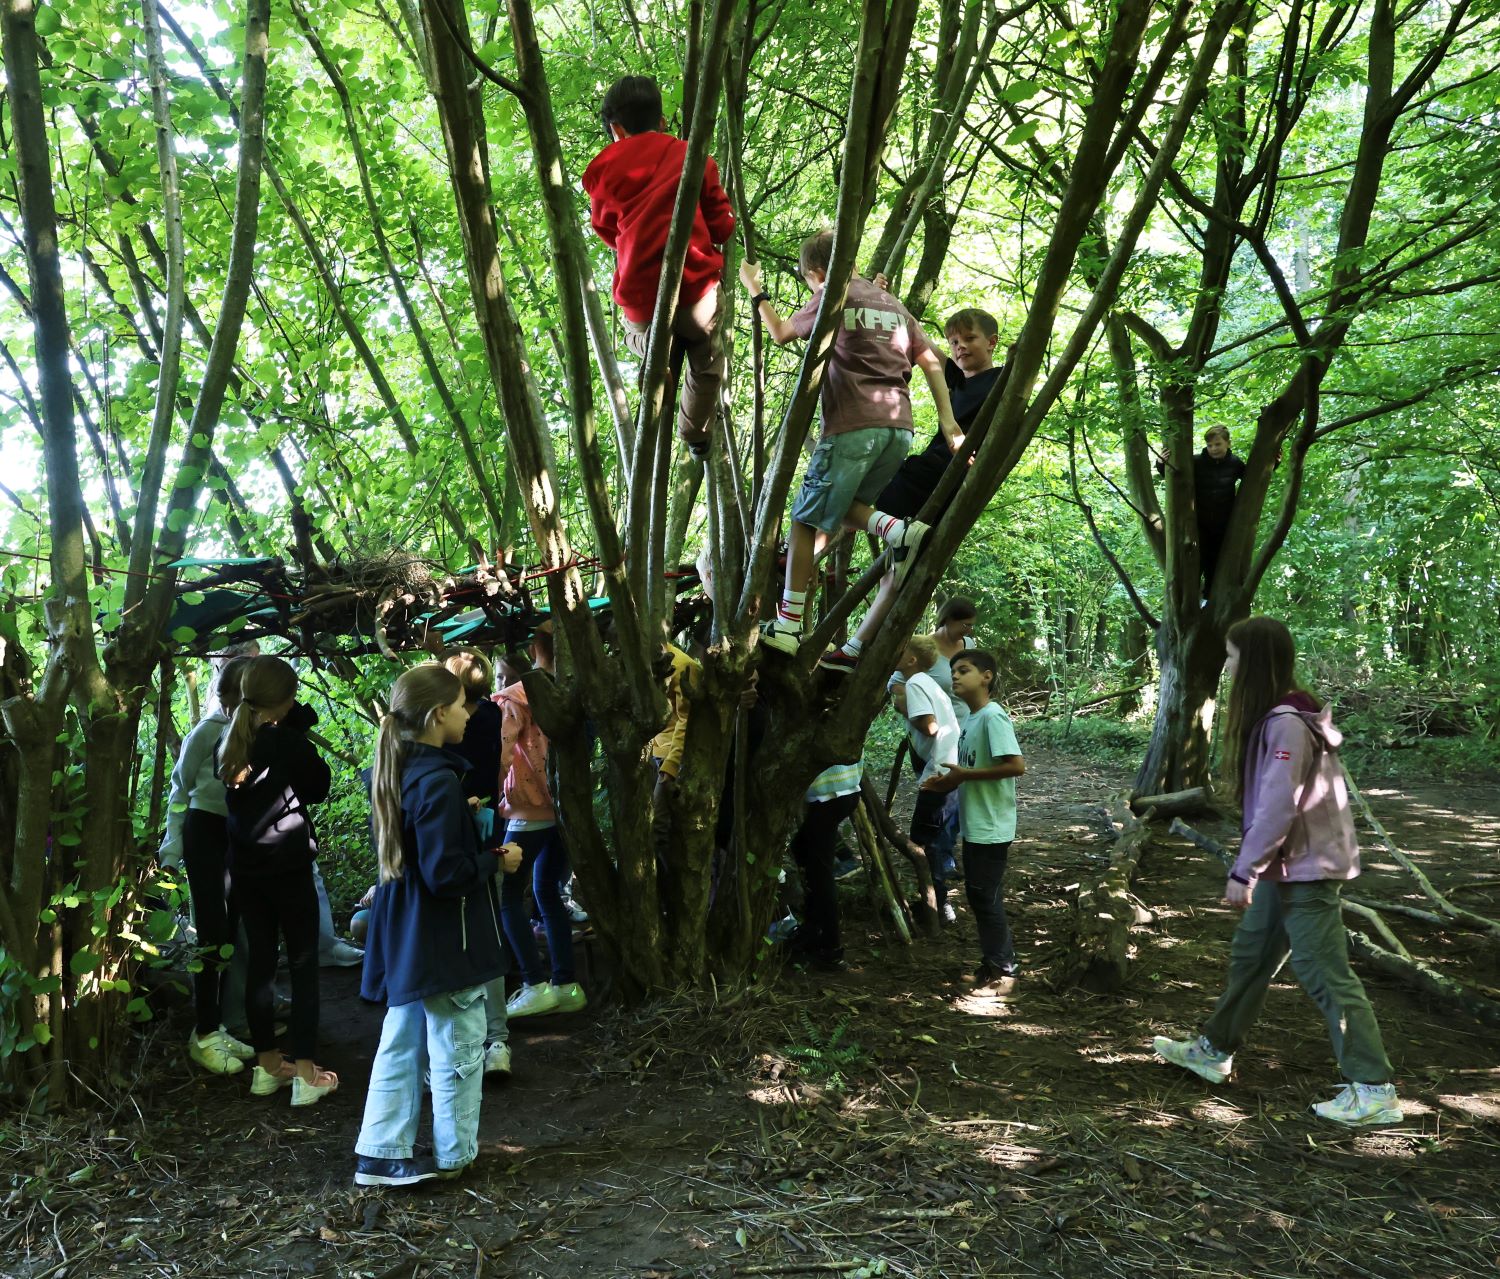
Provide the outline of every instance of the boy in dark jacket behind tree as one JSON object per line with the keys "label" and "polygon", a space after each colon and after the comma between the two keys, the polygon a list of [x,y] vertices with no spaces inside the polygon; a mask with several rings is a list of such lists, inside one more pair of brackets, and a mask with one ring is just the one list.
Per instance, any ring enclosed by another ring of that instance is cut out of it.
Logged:
{"label": "boy in dark jacket behind tree", "polygon": [[[667,133],[659,86],[648,76],[628,76],[616,81],[604,98],[600,113],[611,141],[586,168],[582,183],[591,200],[591,225],[618,257],[611,292],[620,310],[629,350],[644,358],[677,191],[682,178],[687,142]],[[697,456],[705,455],[725,365],[721,334],[721,276],[724,260],[717,246],[728,243],[736,223],[713,158],[708,157],[682,277],[672,335],[687,364],[679,404],[678,434]]]}
{"label": "boy in dark jacket behind tree", "polygon": [[[1200,540],[1200,561],[1202,577],[1202,598],[1206,600],[1213,582],[1219,557],[1238,493],[1238,486],[1245,473],[1246,463],[1233,452],[1228,428],[1215,424],[1204,433],[1204,449],[1194,458],[1195,501]],[[1166,462],[1164,457],[1158,460],[1157,472],[1165,474]]]}

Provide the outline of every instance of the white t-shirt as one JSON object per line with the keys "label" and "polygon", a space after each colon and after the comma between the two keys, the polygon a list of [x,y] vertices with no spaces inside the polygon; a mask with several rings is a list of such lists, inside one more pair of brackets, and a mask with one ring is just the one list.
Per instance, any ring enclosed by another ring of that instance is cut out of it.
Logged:
{"label": "white t-shirt", "polygon": [[[920,780],[932,775],[945,773],[949,767],[957,763],[960,730],[948,696],[927,673],[918,672],[906,680],[906,714],[909,726],[909,736],[913,753],[924,765]],[[937,729],[936,736],[920,731],[915,726],[916,720],[927,715],[933,715]]]}

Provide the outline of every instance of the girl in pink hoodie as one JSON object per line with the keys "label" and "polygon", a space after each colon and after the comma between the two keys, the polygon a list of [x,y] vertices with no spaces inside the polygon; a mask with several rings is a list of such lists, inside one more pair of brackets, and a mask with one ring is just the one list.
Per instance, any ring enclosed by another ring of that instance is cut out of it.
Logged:
{"label": "girl in pink hoodie", "polygon": [[[521,847],[522,861],[518,871],[506,874],[501,886],[501,923],[518,963],[524,984],[507,1003],[507,1019],[581,1010],[588,1002],[575,974],[571,918],[558,886],[568,878],[568,855],[560,833],[547,775],[548,740],[531,713],[524,684],[518,679],[493,697],[502,712],[500,750],[501,800],[499,814],[506,824],[505,839]],[[548,623],[534,633],[531,656],[538,667],[550,673],[553,667],[553,637]],[[529,886],[543,922],[549,951],[550,982],[539,953],[525,901]]]}
{"label": "girl in pink hoodie", "polygon": [[1342,740],[1328,710],[1295,681],[1295,641],[1284,624],[1270,617],[1250,617],[1228,631],[1226,672],[1232,680],[1226,730],[1226,769],[1243,804],[1243,842],[1225,889],[1224,901],[1244,913],[1233,938],[1227,984],[1199,1037],[1189,1040],[1154,1039],[1157,1055],[1214,1083],[1225,1082],[1232,1072],[1233,1054],[1246,1037],[1264,1003],[1270,984],[1289,955],[1296,978],[1322,1010],[1346,1085],[1335,1098],[1312,1107],[1320,1117],[1348,1125],[1368,1126],[1401,1122],[1402,1116],[1376,1018],[1363,986],[1350,967],[1339,899],[1342,883],[1360,874],[1359,855],[1338,750]]}

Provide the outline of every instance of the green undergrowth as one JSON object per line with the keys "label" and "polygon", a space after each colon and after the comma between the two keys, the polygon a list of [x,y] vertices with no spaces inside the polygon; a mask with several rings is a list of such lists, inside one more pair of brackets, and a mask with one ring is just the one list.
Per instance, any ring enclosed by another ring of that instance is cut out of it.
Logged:
{"label": "green undergrowth", "polygon": [[1015,726],[1023,754],[1031,747],[1060,751],[1098,763],[1133,771],[1143,758],[1150,736],[1150,724],[1145,721],[1122,721],[1105,716],[1075,716],[1070,723],[1065,717],[1021,720]]}

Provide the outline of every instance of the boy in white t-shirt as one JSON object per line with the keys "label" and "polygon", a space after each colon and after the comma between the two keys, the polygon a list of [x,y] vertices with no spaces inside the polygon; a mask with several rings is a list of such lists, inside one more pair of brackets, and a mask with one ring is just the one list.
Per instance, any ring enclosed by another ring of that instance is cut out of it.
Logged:
{"label": "boy in white t-shirt", "polygon": [[981,960],[974,978],[976,985],[1009,988],[1018,972],[1013,942],[1004,906],[1004,874],[1016,827],[1016,779],[1026,772],[1010,716],[992,695],[997,668],[992,655],[978,649],[957,654],[952,660],[953,691],[969,706],[971,713],[962,730],[958,766],[922,781],[922,790],[942,795],[958,790],[967,896],[979,933]]}
{"label": "boy in white t-shirt", "polygon": [[904,679],[904,706],[913,757],[920,765],[919,786],[910,829],[911,841],[924,849],[932,874],[937,908],[946,923],[954,920],[953,908],[947,902],[947,871],[953,865],[949,817],[957,799],[953,794],[921,790],[921,781],[943,774],[957,762],[960,730],[949,696],[927,672],[938,659],[937,643],[929,636],[912,636],[904,649],[896,673]]}

